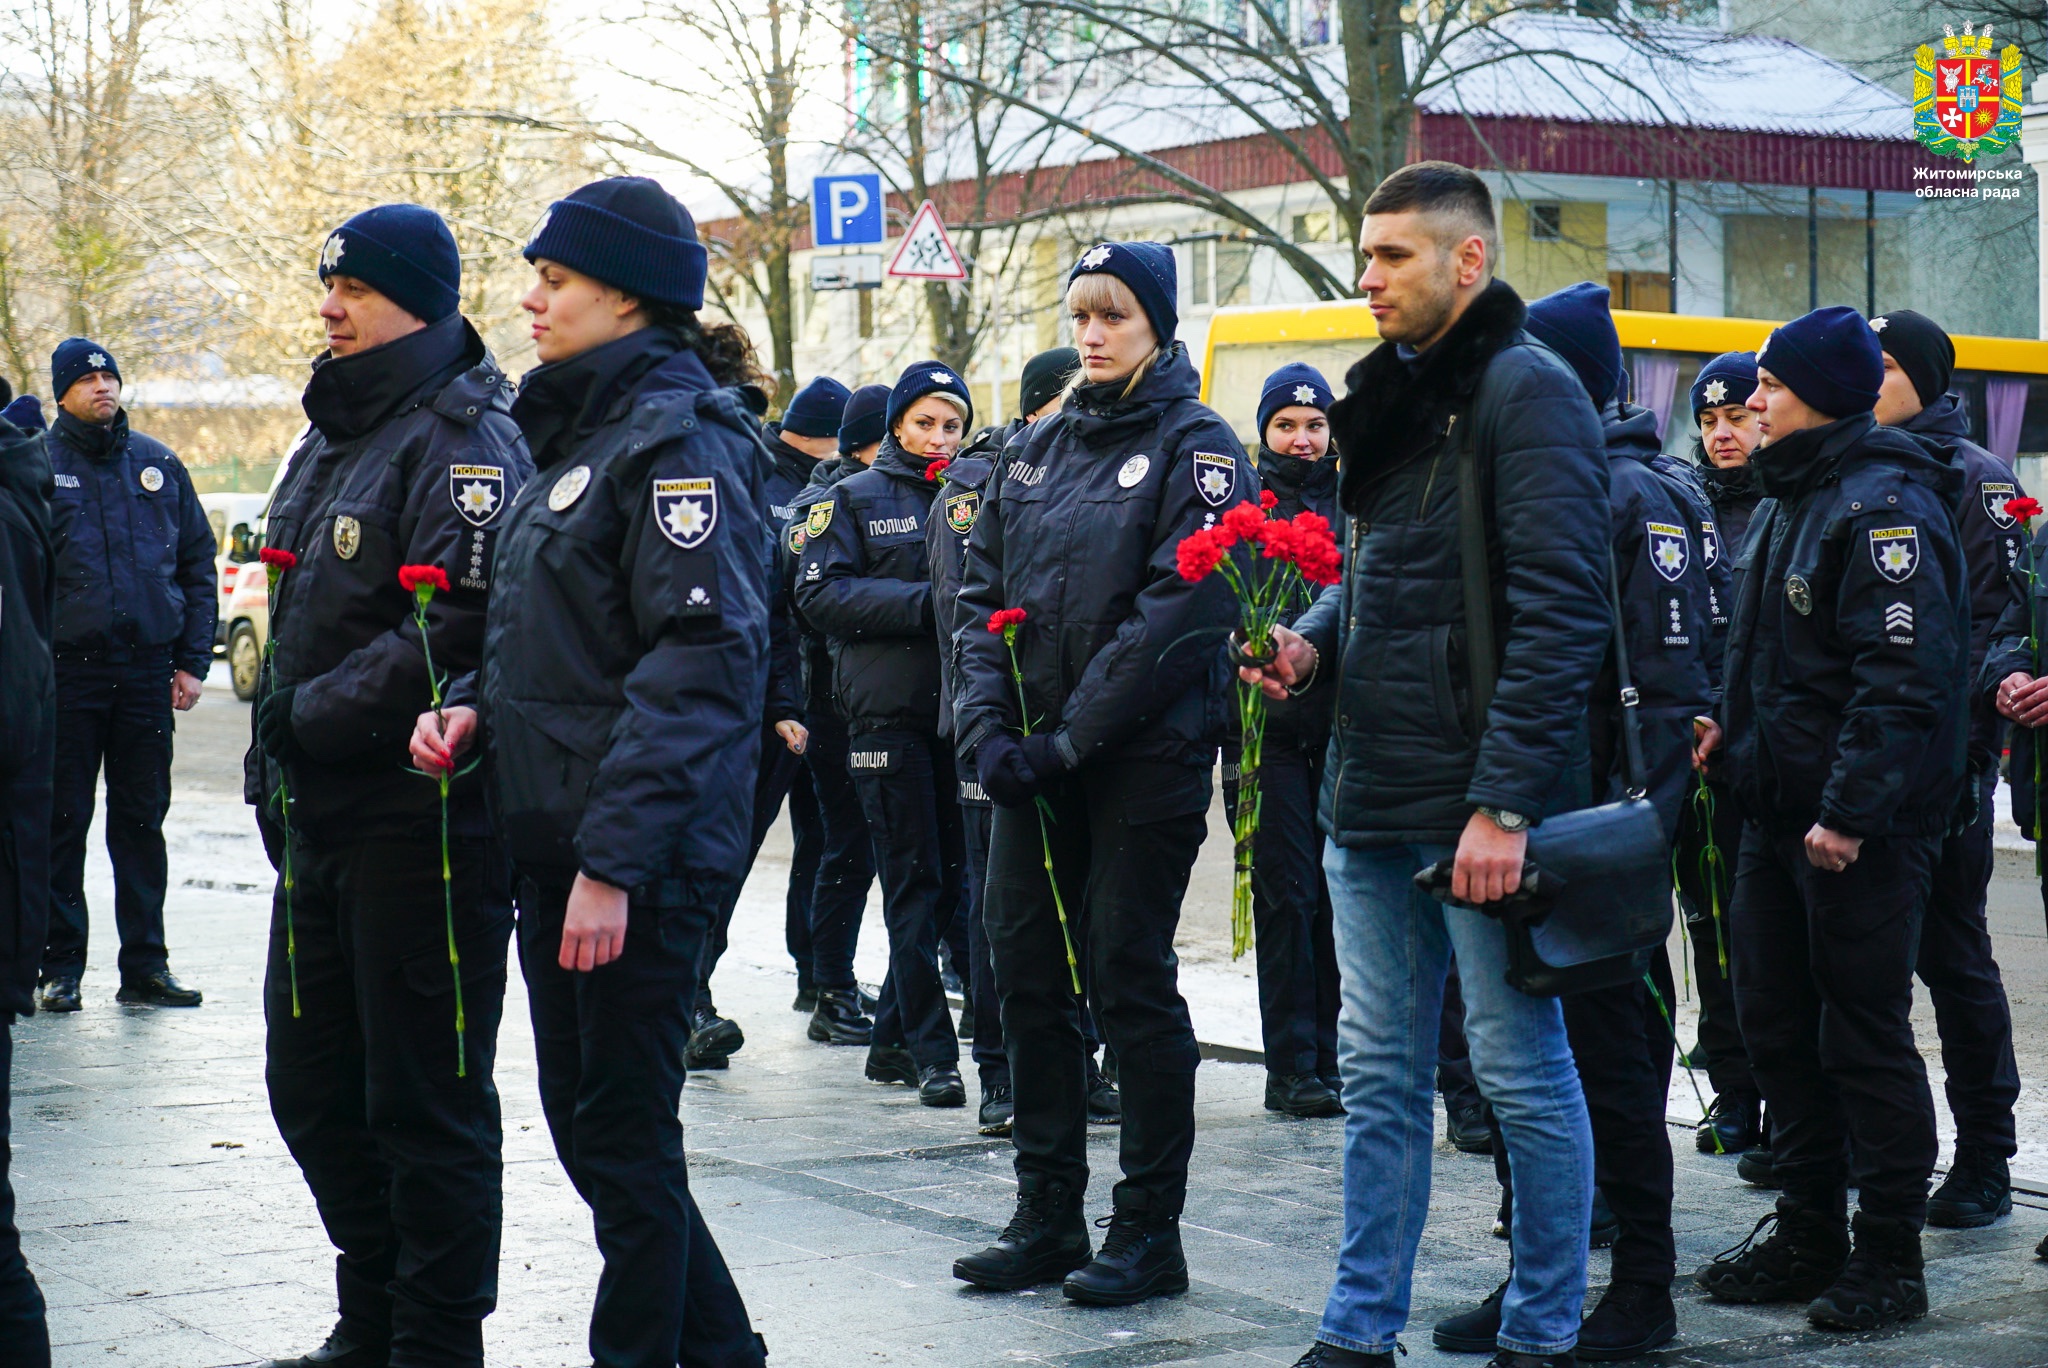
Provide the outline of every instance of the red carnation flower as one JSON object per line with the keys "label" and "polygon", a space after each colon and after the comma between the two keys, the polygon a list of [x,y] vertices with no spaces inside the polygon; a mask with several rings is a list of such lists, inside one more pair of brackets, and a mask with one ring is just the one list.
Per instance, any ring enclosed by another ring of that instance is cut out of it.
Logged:
{"label": "red carnation flower", "polygon": [[259,554],[260,562],[267,567],[280,571],[288,570],[296,567],[297,559],[295,553],[282,548],[264,547]]}
{"label": "red carnation flower", "polygon": [[437,565],[404,565],[398,569],[398,580],[403,588],[416,594],[425,586],[440,592],[449,592],[451,588],[446,572]]}
{"label": "red carnation flower", "polygon": [[1270,489],[1261,492],[1260,507],[1264,510],[1270,510],[1276,507],[1278,502],[1277,496]]}
{"label": "red carnation flower", "polygon": [[1305,511],[1292,520],[1291,528],[1295,565],[1304,578],[1313,584],[1325,586],[1338,582],[1341,557],[1327,520],[1313,512]]}
{"label": "red carnation flower", "polygon": [[1176,548],[1178,572],[1182,578],[1191,582],[1200,580],[1215,570],[1227,555],[1230,541],[1225,539],[1220,528],[1199,530],[1183,538]]}
{"label": "red carnation flower", "polygon": [[1023,622],[1027,616],[1026,610],[1020,607],[1013,607],[1000,609],[991,614],[986,627],[991,633],[1000,634],[1007,629]]}
{"label": "red carnation flower", "polygon": [[1219,524],[1230,534],[1231,541],[1254,541],[1261,540],[1267,525],[1265,514],[1257,507],[1247,502],[1241,502],[1223,514]]}
{"label": "red carnation flower", "polygon": [[950,463],[950,458],[941,457],[928,463],[923,477],[929,482],[936,482],[941,476]]}
{"label": "red carnation flower", "polygon": [[2024,523],[2042,514],[2043,506],[2039,501],[2031,497],[2018,497],[2005,502],[2004,509],[2011,516]]}

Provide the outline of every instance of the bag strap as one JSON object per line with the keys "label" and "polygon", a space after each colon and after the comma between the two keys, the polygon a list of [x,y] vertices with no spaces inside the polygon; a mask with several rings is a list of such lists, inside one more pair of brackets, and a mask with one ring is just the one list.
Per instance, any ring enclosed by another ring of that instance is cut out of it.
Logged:
{"label": "bag strap", "polygon": [[[1482,732],[1494,689],[1497,665],[1489,562],[1482,511],[1486,502],[1480,478],[1479,461],[1467,411],[1450,416],[1446,436],[1455,434],[1459,509],[1459,543],[1473,717]],[[1638,710],[1640,695],[1633,682],[1620,605],[1618,569],[1609,548],[1609,596],[1619,700],[1622,710],[1622,746],[1626,794],[1632,801],[1646,795],[1647,783]]]}

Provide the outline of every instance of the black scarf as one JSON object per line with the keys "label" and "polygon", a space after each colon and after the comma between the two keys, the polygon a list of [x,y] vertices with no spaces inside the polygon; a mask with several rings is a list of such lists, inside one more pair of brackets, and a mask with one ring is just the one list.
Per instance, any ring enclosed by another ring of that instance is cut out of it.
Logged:
{"label": "black scarf", "polygon": [[461,314],[454,315],[393,341],[345,356],[326,354],[314,361],[314,370],[301,403],[312,425],[331,443],[344,443],[370,434],[394,418],[436,395],[459,375],[483,361],[487,353],[480,337]]}
{"label": "black scarf", "polygon": [[129,434],[128,418],[125,409],[118,410],[112,420],[105,424],[95,424],[78,419],[68,411],[60,408],[52,427],[52,434],[89,458],[103,461],[124,450]]}
{"label": "black scarf", "polygon": [[1283,499],[1291,498],[1305,504],[1328,495],[1335,488],[1338,476],[1338,463],[1333,453],[1317,461],[1276,452],[1262,444],[1259,449],[1258,468],[1262,484]]}
{"label": "black scarf", "polygon": [[681,342],[664,328],[645,327],[560,361],[541,365],[525,375],[511,413],[525,435],[537,468],[553,466],[605,422],[616,400],[630,394],[636,384],[650,371],[681,349]]}

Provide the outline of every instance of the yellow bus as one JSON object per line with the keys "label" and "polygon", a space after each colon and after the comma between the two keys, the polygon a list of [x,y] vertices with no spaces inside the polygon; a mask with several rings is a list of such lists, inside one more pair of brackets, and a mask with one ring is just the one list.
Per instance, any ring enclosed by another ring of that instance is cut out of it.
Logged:
{"label": "yellow bus", "polygon": [[[1348,300],[1303,305],[1230,307],[1218,310],[1210,324],[1203,361],[1202,399],[1233,425],[1249,451],[1256,446],[1255,415],[1261,381],[1282,363],[1305,362],[1321,370],[1341,395],[1347,369],[1379,342],[1375,322],[1364,300]],[[2038,493],[2043,486],[2042,458],[2048,455],[2048,341],[1957,335],[1955,386],[1969,411],[1973,439],[2017,465],[2023,482]],[[1689,456],[1694,432],[1685,399],[1702,364],[1716,354],[1736,350],[1756,350],[1776,324],[1766,320],[1683,315],[1618,309],[1613,311],[1635,402],[1658,412],[1666,451]]]}

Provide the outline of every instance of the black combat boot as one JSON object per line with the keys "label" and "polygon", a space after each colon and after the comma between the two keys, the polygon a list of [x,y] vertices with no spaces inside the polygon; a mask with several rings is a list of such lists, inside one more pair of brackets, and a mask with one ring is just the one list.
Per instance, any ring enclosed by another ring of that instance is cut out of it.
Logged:
{"label": "black combat boot", "polygon": [[1977,1146],[1958,1143],[1954,1162],[1942,1184],[1928,1198],[1927,1223],[1938,1227],[1972,1229],[1987,1226],[2013,1210],[2008,1159]]}
{"label": "black combat boot", "polygon": [[1127,1306],[1156,1296],[1184,1293],[1190,1285],[1176,1217],[1156,1217],[1126,1207],[1096,1223],[1107,1228],[1104,1244],[1093,1260],[1067,1277],[1062,1288],[1067,1299],[1094,1305]]}
{"label": "black combat boot", "polygon": [[1918,1319],[1929,1312],[1919,1233],[1909,1222],[1858,1211],[1853,1218],[1854,1247],[1839,1278],[1808,1305],[1808,1318],[1818,1328],[1843,1331],[1866,1331],[1904,1320]]}
{"label": "black combat boot", "polygon": [[960,1257],[953,1265],[953,1277],[976,1286],[996,1291],[1014,1291],[1059,1279],[1089,1263],[1093,1253],[1079,1194],[1063,1183],[1026,1181],[1021,1185],[1015,1214],[992,1246],[978,1253]]}
{"label": "black combat boot", "polygon": [[320,1347],[296,1357],[269,1361],[263,1368],[387,1368],[390,1356],[389,1345],[358,1344],[348,1338],[337,1328]]}
{"label": "black combat boot", "polygon": [[1086,1102],[1088,1123],[1094,1125],[1121,1125],[1122,1113],[1120,1092],[1112,1079],[1102,1071],[1091,1056],[1086,1064]]}
{"label": "black combat boot", "polygon": [[1762,1142],[1760,1124],[1761,1102],[1757,1097],[1732,1094],[1718,1095],[1696,1131],[1696,1148],[1703,1154],[1740,1155]]}
{"label": "black combat boot", "polygon": [[1629,1281],[1615,1281],[1609,1285],[1592,1313],[1585,1319],[1579,1332],[1576,1352],[1581,1360],[1589,1362],[1623,1361],[1641,1357],[1676,1337],[1675,1309],[1668,1286]]}
{"label": "black combat boot", "polygon": [[812,1041],[836,1045],[865,1045],[871,1043],[873,1022],[862,1011],[857,991],[853,989],[824,989],[818,991],[816,1004],[806,1030],[807,1037]]}
{"label": "black combat boot", "polygon": [[1326,1118],[1342,1116],[1344,1111],[1338,1096],[1315,1074],[1277,1074],[1269,1072],[1264,1091],[1264,1108],[1268,1110],[1299,1118]]}
{"label": "black combat boot", "polygon": [[[1746,1240],[1718,1256],[1695,1274],[1698,1285],[1719,1300],[1750,1303],[1813,1299],[1841,1278],[1851,1249],[1844,1219],[1786,1197],[1779,1198],[1777,1210],[1761,1219]],[[1767,1227],[1775,1228],[1759,1242]]]}
{"label": "black combat boot", "polygon": [[1488,1353],[1496,1349],[1502,1318],[1502,1304],[1510,1280],[1505,1280],[1474,1308],[1436,1323],[1432,1331],[1432,1342],[1438,1349],[1454,1353]]}
{"label": "black combat boot", "polygon": [[692,1070],[721,1069],[728,1067],[729,1057],[744,1045],[745,1037],[738,1023],[719,1016],[708,994],[703,996],[692,1014],[692,1031],[685,1049],[685,1065]]}
{"label": "black combat boot", "polygon": [[919,1070],[917,1084],[920,1104],[931,1107],[959,1107],[965,1104],[964,1084],[956,1066],[942,1063],[932,1065]]}
{"label": "black combat boot", "polygon": [[1768,1189],[1777,1189],[1782,1186],[1776,1174],[1774,1154],[1768,1145],[1759,1145],[1741,1153],[1737,1163],[1737,1175],[1746,1183]]}
{"label": "black combat boot", "polygon": [[1393,1353],[1370,1354],[1317,1342],[1294,1364],[1292,1368],[1394,1368],[1396,1361]]}
{"label": "black combat boot", "polygon": [[1446,1110],[1446,1138],[1455,1149],[1461,1153],[1491,1155],[1495,1132],[1482,1103],[1474,1103]]}
{"label": "black combat boot", "polygon": [[876,1083],[901,1083],[917,1089],[921,1082],[919,1071],[908,1049],[903,1047],[871,1044],[864,1066],[865,1078]]}
{"label": "black combat boot", "polygon": [[978,1112],[978,1129],[980,1134],[1000,1137],[1012,1135],[1014,1120],[1014,1096],[1010,1082],[1003,1081],[983,1084]]}

